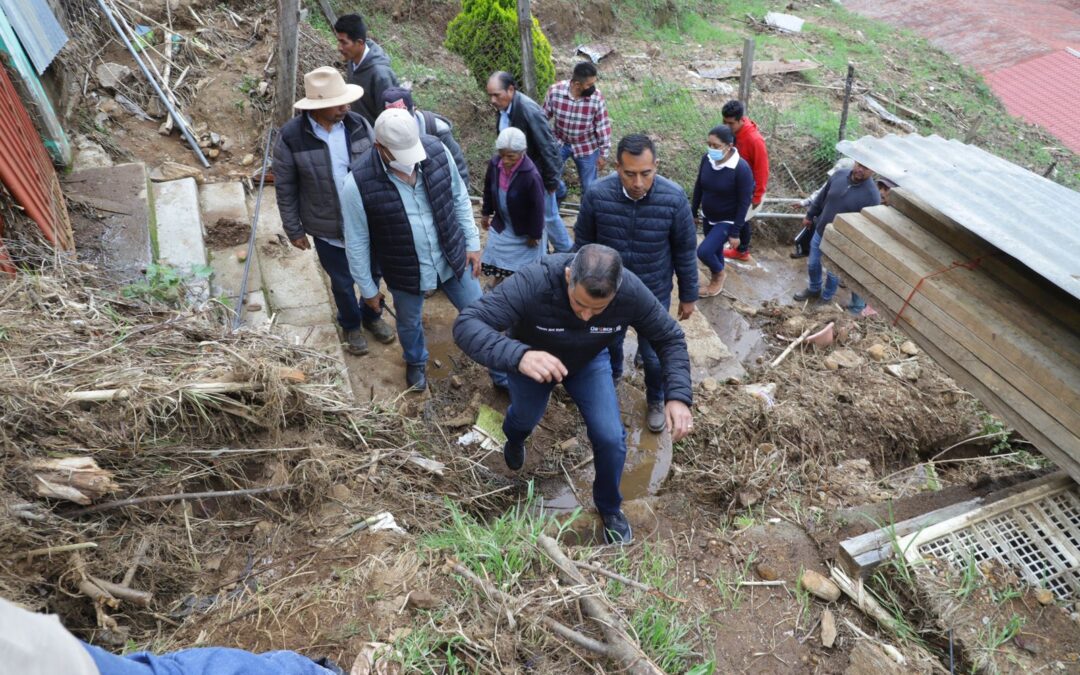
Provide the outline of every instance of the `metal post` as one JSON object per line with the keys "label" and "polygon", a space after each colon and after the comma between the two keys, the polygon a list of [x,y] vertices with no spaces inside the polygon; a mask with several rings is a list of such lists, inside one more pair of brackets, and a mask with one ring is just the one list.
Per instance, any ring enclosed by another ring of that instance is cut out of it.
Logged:
{"label": "metal post", "polygon": [[517,0],[517,10],[518,24],[522,57],[522,85],[527,95],[535,100],[537,96],[536,87],[536,71],[532,35],[532,22],[530,0]]}
{"label": "metal post", "polygon": [[838,140],[842,141],[845,139],[850,100],[853,86],[854,72],[854,68],[853,64],[849,62],[845,84],[843,104],[838,134]]}
{"label": "metal post", "polygon": [[279,31],[278,39],[277,86],[274,110],[274,127],[280,127],[293,117],[293,107],[296,90],[298,53],[298,28],[300,8],[299,0],[277,0]]}
{"label": "metal post", "polygon": [[271,143],[276,130],[272,127],[267,130],[266,137],[260,170],[260,177],[259,184],[248,242],[243,274],[232,327],[233,332],[238,330],[241,325],[246,302],[249,277],[254,252],[262,198],[265,187],[266,173],[270,155]]}
{"label": "metal post", "polygon": [[749,102],[751,87],[755,46],[755,38],[745,38],[743,47],[739,85],[739,99],[743,104],[745,108],[749,108]]}

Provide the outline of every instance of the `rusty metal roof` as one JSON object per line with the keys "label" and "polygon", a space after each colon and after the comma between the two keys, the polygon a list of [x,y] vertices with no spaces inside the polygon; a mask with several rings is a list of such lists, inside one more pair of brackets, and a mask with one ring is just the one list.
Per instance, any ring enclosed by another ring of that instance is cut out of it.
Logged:
{"label": "rusty metal roof", "polygon": [[67,36],[46,0],[0,0],[0,11],[7,17],[26,53],[33,63],[39,75],[43,73],[68,40]]}
{"label": "rusty metal roof", "polygon": [[976,147],[937,136],[889,135],[881,138],[864,137],[855,141],[841,141],[837,147],[839,151],[896,183],[1076,298],[1080,299],[1080,193],[1074,191]]}

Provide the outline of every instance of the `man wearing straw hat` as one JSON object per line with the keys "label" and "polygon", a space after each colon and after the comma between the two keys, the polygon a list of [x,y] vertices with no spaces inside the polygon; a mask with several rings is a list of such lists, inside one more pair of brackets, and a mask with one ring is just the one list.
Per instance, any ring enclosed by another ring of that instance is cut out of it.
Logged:
{"label": "man wearing straw hat", "polygon": [[344,209],[344,231],[350,269],[368,307],[379,308],[383,297],[371,273],[372,247],[394,302],[396,324],[406,366],[406,383],[410,390],[426,390],[426,364],[429,357],[421,319],[425,292],[440,288],[459,311],[483,295],[477,278],[481,268],[479,235],[467,189],[446,146],[436,136],[421,135],[414,117],[405,109],[393,108],[382,111],[375,123],[375,145],[354,163],[349,177],[341,186],[341,199]]}
{"label": "man wearing straw hat", "polygon": [[[338,188],[348,174],[350,163],[372,147],[374,136],[371,126],[358,114],[350,111],[350,104],[363,95],[363,89],[356,85],[347,85],[339,72],[331,67],[322,67],[305,74],[305,97],[294,105],[301,113],[281,127],[275,151],[273,167],[278,208],[287,237],[296,249],[307,250],[311,247],[308,235],[312,237],[320,263],[330,277],[332,291],[338,311],[337,319],[345,335],[347,352],[356,355],[367,354],[368,346],[361,327],[366,327],[380,343],[392,343],[395,338],[394,330],[382,319],[381,307],[372,307],[358,302],[343,240],[343,218]],[[378,283],[377,273],[372,279]]]}

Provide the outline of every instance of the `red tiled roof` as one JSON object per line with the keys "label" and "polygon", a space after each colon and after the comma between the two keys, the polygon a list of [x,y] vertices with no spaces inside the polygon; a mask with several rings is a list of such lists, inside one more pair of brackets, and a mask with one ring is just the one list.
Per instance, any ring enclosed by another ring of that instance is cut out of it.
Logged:
{"label": "red tiled roof", "polygon": [[1080,58],[1064,49],[986,74],[986,80],[995,93],[1003,102],[1010,113],[1023,118],[1029,122],[1041,125],[1058,138],[1072,151],[1080,153],[1080,75]]}

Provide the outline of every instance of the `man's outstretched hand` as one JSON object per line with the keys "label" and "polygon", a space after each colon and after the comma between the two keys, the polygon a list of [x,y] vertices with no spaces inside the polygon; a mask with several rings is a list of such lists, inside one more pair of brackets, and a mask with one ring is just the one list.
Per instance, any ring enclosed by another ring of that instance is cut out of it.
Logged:
{"label": "man's outstretched hand", "polygon": [[541,383],[554,382],[560,382],[564,379],[568,372],[561,360],[548,352],[533,350],[526,352],[520,360],[518,368],[521,373],[534,380]]}
{"label": "man's outstretched hand", "polygon": [[672,442],[677,442],[686,436],[693,429],[692,414],[689,408],[684,402],[673,400],[665,403],[665,409],[667,420],[667,427],[671,434]]}

